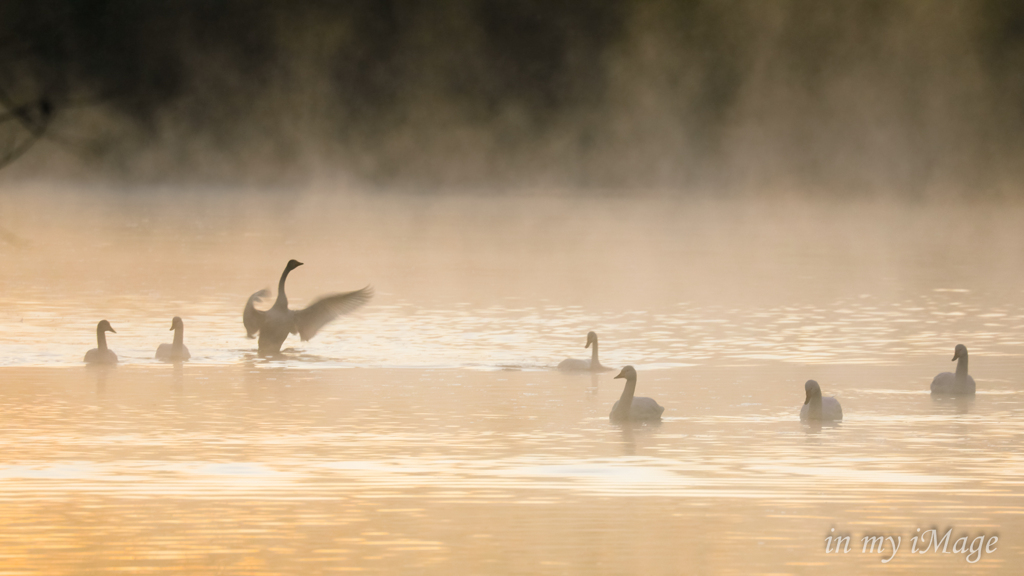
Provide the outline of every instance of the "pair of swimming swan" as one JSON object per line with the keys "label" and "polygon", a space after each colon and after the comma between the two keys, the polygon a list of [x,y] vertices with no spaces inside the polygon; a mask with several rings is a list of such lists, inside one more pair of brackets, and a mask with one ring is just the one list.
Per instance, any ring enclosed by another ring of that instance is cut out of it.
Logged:
{"label": "pair of swimming swan", "polygon": [[[958,360],[956,373],[944,372],[937,375],[931,383],[931,394],[957,394],[974,395],[976,390],[976,383],[968,373],[968,353],[964,344],[957,344],[952,360]],[[841,421],[843,417],[841,405],[835,397],[823,397],[820,386],[815,380],[808,380],[805,384],[805,401],[800,413],[800,421]],[[621,404],[629,409],[629,399],[633,400],[635,410],[636,402],[641,401],[641,414],[653,414],[653,410],[657,410],[657,420],[664,409],[649,398],[632,398],[635,389],[636,373],[632,366],[626,366],[617,378],[630,378],[620,400],[613,408],[610,418],[614,421],[622,418],[623,414],[619,408]],[[633,416],[629,419],[639,419]]]}
{"label": "pair of swimming swan", "polygon": [[[626,384],[619,400],[615,403],[609,416],[611,422],[638,421],[660,421],[664,408],[651,398],[634,396],[637,377],[637,373],[633,366],[625,366],[615,378],[626,379]],[[838,401],[834,397],[822,398],[820,387],[816,381],[810,379],[805,385],[806,399],[801,411],[801,420],[835,421],[842,420],[842,411]],[[592,331],[588,333],[585,347],[593,347],[591,360],[571,359],[564,360],[557,366],[560,371],[605,371],[610,369],[600,364],[598,356],[598,339],[596,333]]]}
{"label": "pair of swimming swan", "polygon": [[[660,421],[664,408],[651,398],[634,396],[637,378],[637,373],[633,366],[625,366],[614,379],[625,379],[626,383],[620,399],[615,403],[609,416],[611,422],[643,422]],[[613,369],[604,366],[599,362],[598,338],[594,330],[587,333],[585,348],[592,348],[591,360],[569,358],[560,362],[557,368],[561,371],[578,372],[582,371],[595,372],[609,371]]]}
{"label": "pair of swimming swan", "polygon": [[308,341],[326,324],[341,315],[354,311],[369,301],[374,294],[370,285],[360,290],[326,296],[317,300],[302,310],[289,310],[285,289],[285,283],[289,273],[304,263],[291,259],[287,264],[279,280],[277,300],[269,310],[263,311],[256,309],[255,304],[270,295],[266,289],[258,291],[249,297],[243,313],[243,321],[248,337],[252,338],[258,333],[258,353],[262,356],[271,356],[279,354],[282,346],[289,334],[298,334],[302,341]]}
{"label": "pair of swimming swan", "polygon": [[[175,332],[172,344],[160,344],[156,351],[155,358],[159,360],[170,361],[181,361],[190,359],[190,354],[187,348],[183,343],[183,322],[180,317],[174,316],[170,330]],[[87,364],[97,364],[110,365],[117,364],[118,360],[117,354],[108,348],[105,333],[110,332],[116,334],[116,332],[107,320],[101,320],[97,326],[97,348],[91,349],[86,353],[84,360]]]}
{"label": "pair of swimming swan", "polygon": [[[974,380],[968,373],[968,350],[962,343],[955,346],[954,355],[952,359],[958,361],[955,373],[945,372],[938,374],[933,380],[930,387],[932,395],[974,395],[976,391],[976,384]],[[837,421],[842,420],[842,410],[838,401],[833,397],[827,397],[823,398],[819,384],[813,380],[808,380],[805,385],[806,399],[801,411],[801,420]]]}

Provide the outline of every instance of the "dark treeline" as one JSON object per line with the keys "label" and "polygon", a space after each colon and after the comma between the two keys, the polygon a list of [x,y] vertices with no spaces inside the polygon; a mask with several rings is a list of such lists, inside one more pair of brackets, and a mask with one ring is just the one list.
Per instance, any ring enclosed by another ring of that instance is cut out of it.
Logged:
{"label": "dark treeline", "polygon": [[[1024,4],[1008,0],[913,1],[723,0],[714,1],[628,0],[593,2],[546,0],[364,0],[295,2],[242,0],[25,0],[0,3],[0,86],[4,107],[47,106],[48,133],[16,167],[26,174],[61,163],[118,177],[154,181],[197,180],[257,182],[340,175],[365,183],[382,185],[616,188],[626,186],[678,189],[810,189],[923,193],[936,189],[1000,191],[1016,189],[1024,143]],[[17,122],[0,123],[0,138],[19,143]]]}

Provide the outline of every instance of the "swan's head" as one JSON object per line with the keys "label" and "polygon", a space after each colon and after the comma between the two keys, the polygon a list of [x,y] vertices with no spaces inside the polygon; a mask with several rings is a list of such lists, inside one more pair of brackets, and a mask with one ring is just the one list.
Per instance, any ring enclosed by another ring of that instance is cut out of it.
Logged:
{"label": "swan's head", "polygon": [[623,367],[619,374],[613,378],[619,379],[622,378],[629,380],[637,380],[637,374],[634,368],[630,365]]}
{"label": "swan's head", "polygon": [[814,380],[808,380],[805,384],[805,391],[806,395],[804,404],[808,404],[812,399],[816,398],[820,399],[822,394],[820,388],[819,384]]}
{"label": "swan's head", "polygon": [[586,343],[585,348],[589,348],[593,344],[597,344],[597,336],[594,331],[590,331],[587,335],[587,339]]}
{"label": "swan's head", "polygon": [[116,334],[116,332],[111,326],[107,320],[102,320],[98,323],[97,330],[99,332],[111,332]]}
{"label": "swan's head", "polygon": [[303,265],[304,264],[294,259],[290,259],[286,266],[286,271],[290,271],[298,267]]}
{"label": "swan's head", "polygon": [[170,330],[172,331],[176,329],[183,329],[183,320],[179,317],[175,316],[172,320],[172,322]]}
{"label": "swan's head", "polygon": [[968,355],[967,347],[962,344],[956,345],[954,355],[952,359],[953,361],[957,360],[962,357],[967,359]]}

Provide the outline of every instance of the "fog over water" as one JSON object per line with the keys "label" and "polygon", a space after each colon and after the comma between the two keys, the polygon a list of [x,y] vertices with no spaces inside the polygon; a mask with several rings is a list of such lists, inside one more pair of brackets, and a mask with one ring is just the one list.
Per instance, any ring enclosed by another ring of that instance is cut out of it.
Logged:
{"label": "fog over water", "polygon": [[45,98],[52,107],[44,140],[9,170],[19,175],[60,174],[76,178],[128,178],[132,181],[303,184],[325,179],[418,192],[452,188],[482,192],[513,189],[654,189],[687,195],[808,193],[814,195],[880,194],[917,197],[954,194],[1018,195],[1024,124],[1020,103],[1024,95],[1024,9],[1010,0],[956,1],[939,4],[913,1],[824,3],[807,0],[702,2],[616,1],[583,6],[561,2],[461,0],[434,7],[400,0],[344,3],[152,2],[109,1],[71,4],[46,0],[8,3],[0,11],[0,87],[9,103],[22,104]]}
{"label": "fog over water", "polygon": [[[0,573],[379,574],[1018,574],[1024,555],[1024,380],[1024,205],[1019,197],[1024,136],[1024,11],[1014,2],[619,1],[598,3],[457,0],[452,2],[41,2],[0,4]],[[278,358],[261,358],[241,322],[248,295],[276,285],[289,258],[305,263],[287,277],[288,305],[297,310],[326,294],[374,286],[369,304],[328,324],[309,342],[290,335]],[[617,369],[635,366],[638,394],[665,407],[662,422],[611,424],[607,415],[624,390]],[[962,342],[968,349],[976,397],[932,398],[928,387]],[[806,425],[798,419],[809,378],[842,404],[842,423]],[[931,529],[992,543],[992,551],[912,553],[912,539]],[[180,316],[191,360],[173,365],[153,359]],[[587,332],[599,335],[601,374],[557,371],[565,358],[589,358]],[[104,318],[117,367],[83,364]],[[899,551],[861,553],[865,535],[900,537]],[[834,534],[852,536],[850,554],[824,550]]]}
{"label": "fog over water", "polygon": [[[1020,374],[1024,337],[1019,206],[1001,201],[968,205],[883,201],[702,201],[616,198],[224,193],[178,190],[138,192],[35,186],[5,196],[3,223],[17,238],[4,244],[0,329],[4,461],[0,465],[0,517],[19,520],[0,536],[6,567],[30,573],[70,574],[90,569],[285,574],[357,569],[372,572],[606,573],[703,571],[745,573],[889,572],[1016,573],[1020,558],[1022,400]],[[310,342],[287,341],[284,360],[259,359],[239,320],[247,294],[273,283],[291,256],[306,262],[289,277],[289,301],[297,307],[324,293],[374,284],[378,294],[367,307],[328,326]],[[656,398],[666,409],[661,425],[611,425],[606,415],[622,389],[614,374],[562,374],[553,369],[564,357],[586,357],[585,333],[599,332],[603,364],[637,366],[639,394]],[[970,565],[962,554],[910,555],[860,554],[858,538],[869,531],[911,537],[934,526],[1001,538],[995,552]],[[949,359],[956,342],[967,343],[979,392],[974,399],[931,399],[927,387],[934,373],[952,369]],[[844,423],[830,427],[801,425],[797,417],[808,377],[843,403]],[[182,316],[192,360],[176,367],[151,359],[175,315]],[[122,363],[111,370],[81,365],[101,317],[119,332],[107,336]],[[836,557],[821,552],[831,528],[854,535],[854,554]]]}

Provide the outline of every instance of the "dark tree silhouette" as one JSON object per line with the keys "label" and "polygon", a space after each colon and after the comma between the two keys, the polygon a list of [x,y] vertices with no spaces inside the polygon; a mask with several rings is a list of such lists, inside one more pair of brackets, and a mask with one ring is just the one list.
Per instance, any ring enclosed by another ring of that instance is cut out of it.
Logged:
{"label": "dark tree silhouette", "polygon": [[[732,177],[757,182],[776,173],[830,191],[849,184],[906,190],[935,177],[969,186],[1024,176],[1017,160],[1024,149],[1024,5],[1018,0],[951,0],[941,5],[915,1],[719,0],[446,0],[437,4],[405,0],[74,0],[11,0],[0,4],[0,163],[14,162],[42,138],[60,143],[66,130],[85,132],[63,149],[88,155],[89,168],[127,178],[254,180],[304,172],[317,162],[372,183],[465,184],[481,188],[546,174],[554,181],[599,187],[726,187]],[[85,96],[102,104],[102,111],[81,124],[71,111]]]}
{"label": "dark tree silhouette", "polygon": [[11,100],[4,91],[0,89],[0,105],[4,106],[4,110],[0,115],[0,127],[10,132],[8,144],[4,149],[0,150],[0,169],[14,161],[24,154],[31,146],[45,134],[53,116],[54,108],[52,102],[45,96],[27,103],[19,104]]}

